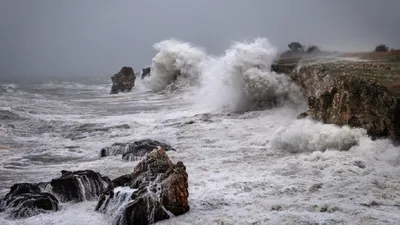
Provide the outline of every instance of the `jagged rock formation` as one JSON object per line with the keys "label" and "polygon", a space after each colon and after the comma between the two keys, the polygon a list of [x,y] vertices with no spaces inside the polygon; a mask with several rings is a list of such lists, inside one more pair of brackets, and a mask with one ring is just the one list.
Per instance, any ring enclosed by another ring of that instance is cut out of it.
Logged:
{"label": "jagged rock formation", "polygon": [[104,157],[112,155],[122,155],[122,159],[129,161],[133,161],[138,159],[146,155],[146,154],[159,147],[161,147],[166,151],[174,151],[176,150],[169,145],[155,140],[148,139],[144,139],[142,140],[136,141],[132,143],[115,143],[112,145],[108,147],[103,148],[100,153],[101,157]]}
{"label": "jagged rock formation", "polygon": [[[53,179],[49,182],[33,183],[19,183],[15,184],[10,188],[10,192],[2,199],[0,199],[0,212],[8,212],[10,218],[23,218],[33,216],[38,214],[57,211],[60,209],[59,202],[69,202],[67,201],[78,202],[92,200],[97,200],[100,195],[112,184],[109,178],[91,170],[86,170],[82,171],[76,171],[72,172],[68,171],[61,171],[62,174],[59,178]],[[118,178],[114,183],[118,185]]]}
{"label": "jagged rock formation", "polygon": [[309,117],[325,123],[340,125],[348,125],[352,127],[358,127],[366,129],[368,134],[373,138],[388,137],[396,141],[400,141],[400,97],[398,87],[392,84],[400,81],[400,69],[393,65],[386,63],[342,63],[312,64],[299,67],[293,64],[283,64],[273,65],[272,68],[276,72],[288,74],[292,79],[296,83],[302,88],[303,92],[308,98],[309,110],[299,115],[299,118]]}
{"label": "jagged rock formation", "polygon": [[111,77],[112,83],[113,83],[111,89],[110,94],[117,94],[120,92],[129,92],[135,86],[135,82],[136,76],[133,69],[130,67],[124,67],[118,72],[120,73],[115,74]]}
{"label": "jagged rock formation", "polygon": [[10,218],[24,218],[34,216],[42,213],[54,211],[58,211],[60,209],[59,205],[59,201],[51,194],[42,192],[46,184],[24,183],[19,183],[14,185],[10,188],[10,192],[0,201],[0,212],[8,211]]}
{"label": "jagged rock formation", "polygon": [[77,171],[72,172],[63,170],[60,178],[52,179],[50,183],[52,187],[52,190],[56,196],[60,199],[61,202],[66,202],[71,201],[78,202],[92,200],[96,200],[103,192],[110,183],[111,182],[108,177],[104,177],[100,174],[91,170]]}
{"label": "jagged rock formation", "polygon": [[181,161],[173,164],[167,155],[164,149],[160,148],[152,151],[135,167],[133,173],[122,176],[114,180],[108,189],[100,198],[96,210],[105,214],[112,219],[114,225],[131,224],[150,224],[176,216],[181,215],[189,211],[188,198],[188,176],[184,165]]}
{"label": "jagged rock formation", "polygon": [[150,76],[151,68],[152,67],[147,67],[142,69],[141,79],[143,79],[148,76]]}

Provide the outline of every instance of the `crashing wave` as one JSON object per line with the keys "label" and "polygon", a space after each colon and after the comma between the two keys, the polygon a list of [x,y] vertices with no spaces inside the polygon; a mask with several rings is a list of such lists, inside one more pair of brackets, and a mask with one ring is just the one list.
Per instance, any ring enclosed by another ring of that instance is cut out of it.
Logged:
{"label": "crashing wave", "polygon": [[287,101],[298,103],[302,102],[299,88],[285,75],[276,73],[271,71],[271,66],[277,57],[278,53],[276,48],[272,46],[268,39],[264,38],[258,38],[251,42],[239,42],[234,44],[231,48],[226,51],[224,56],[210,60],[209,65],[203,73],[202,80],[202,89],[199,95],[199,104],[216,109],[241,110],[245,110],[251,107],[263,107]]}
{"label": "crashing wave", "polygon": [[8,84],[0,85],[0,90],[3,92],[14,92],[14,90],[18,88],[18,85],[16,84],[10,83],[12,84]]}
{"label": "crashing wave", "polygon": [[272,148],[288,151],[292,153],[307,152],[334,150],[348,150],[354,146],[357,146],[361,140],[368,139],[366,130],[358,128],[351,128],[347,126],[340,127],[335,125],[329,124],[316,123],[315,121],[305,119],[303,120],[297,120],[287,126],[281,128],[277,131],[272,139]]}
{"label": "crashing wave", "polygon": [[175,40],[166,40],[157,43],[153,46],[158,52],[152,61],[150,76],[144,77],[144,85],[152,91],[160,91],[166,89],[174,89],[183,87],[196,85],[199,77],[207,60],[207,55],[200,49],[193,46],[188,43],[182,42]]}

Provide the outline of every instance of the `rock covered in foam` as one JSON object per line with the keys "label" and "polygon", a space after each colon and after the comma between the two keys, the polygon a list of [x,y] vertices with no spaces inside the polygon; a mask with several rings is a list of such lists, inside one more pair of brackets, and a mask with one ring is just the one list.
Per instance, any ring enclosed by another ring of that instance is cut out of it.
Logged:
{"label": "rock covered in foam", "polygon": [[147,68],[143,68],[142,71],[141,75],[141,79],[145,79],[144,78],[151,75],[151,67],[145,67]]}
{"label": "rock covered in foam", "polygon": [[114,224],[149,224],[183,214],[189,211],[188,196],[188,176],[186,172],[186,168],[182,162],[172,163],[164,149],[160,148],[152,151],[135,167],[133,173],[115,179],[109,187],[100,198],[96,210],[105,214],[112,218]]}
{"label": "rock covered in foam", "polygon": [[0,212],[8,212],[10,218],[23,218],[33,216],[42,213],[58,211],[60,209],[59,202],[65,202],[69,201],[78,202],[89,200],[97,200],[101,193],[111,184],[111,180],[107,177],[102,176],[98,173],[90,170],[85,170],[83,171],[76,171],[72,172],[68,171],[61,171],[62,174],[60,178],[53,179],[49,182],[33,183],[20,183],[14,184],[4,198],[0,200]]}
{"label": "rock covered in foam", "polygon": [[110,94],[117,94],[120,92],[129,92],[135,86],[135,82],[136,76],[132,67],[124,67],[118,72],[120,73],[115,74],[111,77],[112,83]]}
{"label": "rock covered in foam", "polygon": [[174,151],[176,150],[169,145],[165,143],[154,140],[148,139],[144,139],[142,140],[136,141],[132,143],[115,143],[112,145],[108,147],[102,149],[100,153],[101,157],[104,157],[112,155],[122,155],[123,160],[133,161],[146,155],[146,154],[159,147],[163,148],[166,151]]}
{"label": "rock covered in foam", "polygon": [[90,200],[97,200],[98,196],[103,192],[110,183],[110,179],[107,177],[101,176],[101,174],[91,170],[77,171],[72,172],[63,170],[61,171],[62,175],[58,178],[52,179],[50,183],[52,187],[52,190],[60,200],[62,202],[66,202],[71,201],[78,202]]}
{"label": "rock covered in foam", "polygon": [[59,201],[51,194],[42,192],[47,183],[17,183],[12,186],[9,193],[0,201],[0,212],[7,211],[10,218],[24,218],[34,216],[39,214],[53,211],[57,211],[60,209],[59,205]]}

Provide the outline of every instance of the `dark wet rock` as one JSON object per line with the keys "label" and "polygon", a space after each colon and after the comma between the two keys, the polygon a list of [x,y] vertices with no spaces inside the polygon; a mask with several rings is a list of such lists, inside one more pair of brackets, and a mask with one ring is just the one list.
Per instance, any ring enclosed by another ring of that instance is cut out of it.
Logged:
{"label": "dark wet rock", "polygon": [[354,161],[354,165],[362,169],[366,168],[366,166],[365,162],[358,160],[356,161]]}
{"label": "dark wet rock", "polygon": [[121,224],[150,224],[176,216],[181,215],[189,211],[188,198],[188,176],[186,172],[186,168],[182,162],[172,163],[164,149],[160,148],[152,151],[135,167],[133,173],[115,179],[108,189],[100,198],[96,210],[109,216],[116,216],[112,219],[114,225]]}
{"label": "dark wet rock", "polygon": [[278,205],[273,205],[271,208],[272,211],[281,211],[282,210],[282,206]]}
{"label": "dark wet rock", "polygon": [[24,218],[34,216],[43,213],[50,212],[54,212],[59,210],[59,203],[57,199],[52,195],[48,193],[44,193],[34,194],[27,193],[25,194],[21,194],[14,197],[12,201],[11,200],[7,206],[11,208],[10,217],[13,218]]}
{"label": "dark wet rock", "polygon": [[6,211],[9,214],[8,217],[13,218],[24,218],[48,212],[55,211],[59,211],[59,201],[51,194],[42,192],[48,183],[19,183],[14,185],[10,188],[10,192],[0,201],[0,212]]}
{"label": "dark wet rock", "polygon": [[52,179],[50,183],[52,187],[52,190],[56,196],[60,199],[61,202],[66,202],[71,201],[78,202],[90,200],[97,200],[98,196],[104,191],[111,182],[109,178],[102,176],[98,173],[91,170],[77,171],[72,172],[63,170],[61,177],[56,179]]}
{"label": "dark wet rock", "polygon": [[101,149],[100,153],[101,157],[104,157],[112,155],[121,155],[122,153],[122,158],[125,160],[132,161],[136,160],[146,155],[146,154],[159,147],[161,147],[167,151],[174,151],[176,150],[169,145],[165,143],[150,139],[144,139],[142,140],[136,141],[132,143],[115,143],[112,145],[108,147]]}
{"label": "dark wet rock", "polygon": [[111,77],[112,83],[113,83],[111,89],[110,94],[117,94],[120,92],[129,92],[135,86],[135,82],[136,76],[132,68],[130,67],[124,67],[118,72],[120,73],[115,74]]}
{"label": "dark wet rock", "polygon": [[142,70],[141,79],[143,79],[148,76],[150,76],[151,68],[149,67],[144,68]]}
{"label": "dark wet rock", "polygon": [[319,190],[323,187],[323,184],[321,183],[316,183],[318,184],[313,184],[309,189],[310,192],[315,192]]}

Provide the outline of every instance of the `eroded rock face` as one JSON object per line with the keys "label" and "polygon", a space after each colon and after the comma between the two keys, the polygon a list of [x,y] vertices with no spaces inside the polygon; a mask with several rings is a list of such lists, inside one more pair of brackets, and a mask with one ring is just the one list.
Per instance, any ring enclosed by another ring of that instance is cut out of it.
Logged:
{"label": "eroded rock face", "polygon": [[106,214],[112,218],[113,224],[117,225],[126,224],[150,224],[175,216],[181,215],[189,211],[188,198],[188,177],[184,164],[180,162],[173,164],[167,155],[164,149],[160,148],[152,151],[135,167],[133,173],[128,175],[123,176],[114,180],[108,189],[100,198],[96,210]]}
{"label": "eroded rock face", "polygon": [[58,211],[60,209],[59,205],[59,201],[51,194],[42,192],[46,184],[26,183],[19,183],[14,185],[10,188],[10,192],[0,201],[0,212],[5,211],[9,213],[8,217],[15,219],[20,218],[24,218],[34,216],[42,213]]}
{"label": "eroded rock face", "polygon": [[272,66],[272,70],[276,72],[281,73],[288,75],[291,79],[295,83],[299,86],[304,95],[308,97],[311,96],[318,96],[322,93],[326,91],[332,86],[333,82],[333,78],[338,75],[337,71],[331,69],[330,65],[322,64],[307,66],[299,66],[294,64],[290,64],[282,65],[276,64]]}
{"label": "eroded rock face", "polygon": [[165,143],[150,139],[144,139],[142,140],[136,141],[132,143],[116,143],[108,147],[102,149],[100,154],[102,158],[103,157],[104,157],[112,155],[122,155],[123,160],[132,161],[137,160],[146,155],[146,154],[159,147],[163,148],[166,151],[174,151],[176,150],[169,145]]}
{"label": "eroded rock face", "polygon": [[309,106],[309,110],[305,113],[301,114],[300,117],[310,116],[312,118],[321,121],[325,123],[341,125],[348,125],[352,127],[360,127],[366,129],[368,134],[373,138],[390,137],[395,140],[399,140],[400,134],[400,104],[396,97],[390,95],[385,87],[380,85],[369,82],[357,77],[338,77],[335,81],[330,91],[325,92],[318,97],[311,96],[308,98]]}
{"label": "eroded rock face", "polygon": [[100,174],[91,170],[77,171],[72,172],[63,170],[61,177],[56,179],[52,179],[50,183],[52,187],[52,190],[56,196],[60,199],[61,202],[66,202],[71,201],[78,202],[90,200],[96,200],[103,192],[110,183],[111,182],[108,177],[104,177]]}
{"label": "eroded rock face", "polygon": [[281,73],[287,74],[297,85],[301,87],[304,95],[308,97],[309,110],[299,115],[298,118],[310,117],[316,120],[326,123],[340,125],[348,125],[352,127],[364,128],[372,138],[389,137],[393,140],[399,141],[400,137],[400,98],[398,88],[390,85],[400,80],[399,69],[393,68],[391,64],[375,62],[361,63],[337,62],[339,63],[312,64],[299,66],[294,64],[273,65],[272,70]]}
{"label": "eroded rock face", "polygon": [[115,74],[111,77],[112,83],[113,83],[111,89],[110,94],[117,94],[120,92],[129,92],[135,86],[135,82],[136,76],[133,69],[130,67],[124,67],[118,72],[120,73]]}

